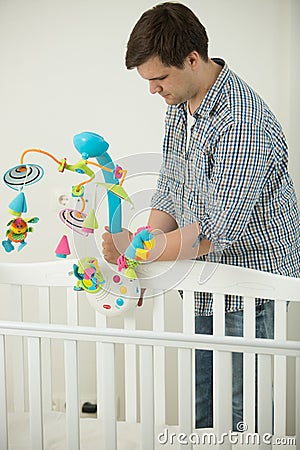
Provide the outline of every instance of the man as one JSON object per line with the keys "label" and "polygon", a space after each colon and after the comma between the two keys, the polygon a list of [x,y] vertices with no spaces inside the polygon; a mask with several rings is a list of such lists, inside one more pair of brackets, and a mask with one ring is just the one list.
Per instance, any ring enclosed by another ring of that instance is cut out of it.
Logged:
{"label": "man", "polygon": [[[160,94],[167,104],[163,150],[163,161],[151,207],[148,225],[159,231],[156,248],[151,251],[151,260],[168,260],[197,258],[298,277],[300,264],[299,251],[299,212],[293,184],[288,172],[288,155],[286,142],[280,125],[264,101],[220,59],[208,58],[208,39],[205,29],[193,12],[182,4],[169,2],[157,5],[143,14],[132,30],[127,46],[126,69],[136,68],[141,77],[148,81],[151,94]],[[212,393],[212,351],[196,351],[196,427],[213,426]],[[228,295],[225,299],[226,335],[243,336],[243,298]],[[211,295],[195,292],[195,332],[211,334],[213,306]],[[243,420],[242,379],[242,354],[234,353],[233,358],[233,429]],[[273,337],[273,301],[257,299],[256,337]],[[118,246],[114,245],[113,237],[108,232],[103,235],[103,254],[108,261],[115,262],[119,255]]]}

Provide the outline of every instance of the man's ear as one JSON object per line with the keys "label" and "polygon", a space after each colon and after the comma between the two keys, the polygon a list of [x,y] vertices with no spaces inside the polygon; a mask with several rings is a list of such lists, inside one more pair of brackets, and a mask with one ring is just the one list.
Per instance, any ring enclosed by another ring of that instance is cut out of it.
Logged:
{"label": "man's ear", "polygon": [[185,60],[185,63],[189,66],[194,70],[194,69],[198,68],[200,61],[201,58],[200,57],[199,53],[196,51],[191,51],[187,56]]}

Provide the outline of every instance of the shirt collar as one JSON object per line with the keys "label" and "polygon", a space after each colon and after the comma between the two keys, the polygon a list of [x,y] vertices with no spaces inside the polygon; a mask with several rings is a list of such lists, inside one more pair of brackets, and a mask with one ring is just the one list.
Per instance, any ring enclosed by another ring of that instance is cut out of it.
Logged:
{"label": "shirt collar", "polygon": [[[221,93],[225,83],[226,83],[230,74],[230,71],[225,61],[219,58],[212,58],[212,60],[223,67],[218,77],[207,93],[203,100],[199,106],[196,110],[193,115],[196,119],[201,116],[204,117],[209,117],[210,113],[213,109]],[[187,105],[187,101],[177,105],[178,109],[186,111]]]}

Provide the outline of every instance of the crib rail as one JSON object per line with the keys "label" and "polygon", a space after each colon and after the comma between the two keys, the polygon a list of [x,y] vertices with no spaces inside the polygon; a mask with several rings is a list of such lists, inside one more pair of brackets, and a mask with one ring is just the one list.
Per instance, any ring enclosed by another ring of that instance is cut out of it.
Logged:
{"label": "crib rail", "polygon": [[[171,289],[190,290],[192,285],[197,291],[226,294],[232,294],[244,296],[278,299],[300,302],[300,280],[298,279],[240,267],[199,261],[177,261],[175,262],[161,262],[153,264],[143,264],[138,270],[141,286],[152,290],[154,289],[165,292]],[[69,287],[74,285],[73,265],[77,260],[69,260],[55,261],[39,263],[0,263],[0,284],[31,286],[58,286]]]}
{"label": "crib rail", "polygon": [[6,335],[39,338],[51,338],[60,339],[64,341],[83,341],[108,343],[133,344],[147,346],[159,346],[189,349],[212,349],[222,351],[231,351],[233,346],[235,351],[240,352],[255,353],[259,350],[260,354],[295,356],[296,357],[300,356],[300,343],[295,341],[279,341],[263,339],[248,339],[231,336],[217,337],[209,335],[193,335],[171,332],[155,332],[144,330],[129,331],[125,329],[119,329],[109,328],[101,329],[94,327],[72,327],[65,325],[41,324],[35,323],[0,321],[0,328],[1,334]]}
{"label": "crib rail", "polygon": [[[138,424],[139,448],[143,450],[170,448],[192,449],[196,441],[185,441],[183,436],[199,439],[203,448],[210,448],[206,441],[200,441],[208,434],[220,436],[231,431],[231,360],[233,351],[244,353],[244,421],[248,428],[247,432],[260,437],[269,432],[273,440],[285,438],[287,431],[286,425],[287,397],[285,386],[287,382],[287,358],[293,361],[295,380],[295,413],[294,432],[285,448],[296,448],[296,437],[300,443],[300,342],[286,339],[286,301],[295,302],[300,301],[300,280],[241,268],[195,262],[163,263],[142,266],[139,274],[142,286],[148,288],[144,307],[126,314],[121,323],[116,324],[96,313],[95,326],[80,326],[80,295],[72,289],[74,281],[71,275],[73,260],[38,264],[0,264],[0,283],[12,285],[12,301],[16,303],[16,320],[0,320],[0,448],[9,449],[8,412],[10,408],[7,395],[13,385],[13,411],[29,410],[30,422],[31,450],[48,450],[45,434],[44,416],[52,409],[53,389],[53,341],[63,343],[63,357],[66,411],[66,449],[71,450],[82,450],[80,407],[80,367],[79,345],[90,341],[95,347],[96,392],[98,416],[103,433],[97,448],[108,450],[120,450],[119,416],[117,400],[120,395],[117,378],[122,367],[124,382],[124,413],[121,422]],[[212,429],[194,429],[194,355],[195,349],[206,349],[214,351],[214,424]],[[214,335],[194,334],[194,290],[214,293]],[[224,294],[241,294],[244,298],[244,337],[225,336]],[[275,299],[275,339],[259,339],[255,337],[255,297]],[[175,372],[176,386],[170,394],[177,397],[177,420],[175,424],[168,425],[169,380],[166,358],[171,350],[176,352]],[[167,292],[183,289],[183,300],[179,299],[181,315],[179,330],[169,331],[167,321]],[[23,286],[38,286],[38,321],[24,321]],[[66,293],[62,306],[66,314],[65,323],[53,323],[51,304],[51,288],[63,287]],[[139,317],[151,311],[151,329],[139,329]],[[255,412],[255,383],[254,379],[256,354],[258,359],[258,401],[257,418]],[[214,446],[221,449],[237,448],[227,434],[225,442]],[[162,443],[167,431],[173,433],[172,442]],[[122,364],[120,365],[118,351],[121,347],[123,352]],[[259,448],[271,448],[268,444],[261,442]],[[12,365],[12,383],[7,373]],[[258,448],[255,440],[247,448]]]}

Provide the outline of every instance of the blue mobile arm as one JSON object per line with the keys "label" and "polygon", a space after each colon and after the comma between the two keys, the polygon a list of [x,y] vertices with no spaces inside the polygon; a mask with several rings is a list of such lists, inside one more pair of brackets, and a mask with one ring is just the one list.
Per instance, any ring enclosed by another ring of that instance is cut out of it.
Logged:
{"label": "blue mobile arm", "polygon": [[[94,156],[99,164],[112,170],[110,173],[110,171],[102,170],[103,175],[106,183],[115,184],[119,184],[119,181],[114,176],[115,165],[107,152],[109,145],[104,139],[104,138],[97,134],[92,132],[84,132],[74,136],[73,141],[75,147],[82,156],[83,159],[87,159]],[[122,222],[121,199],[112,192],[107,190],[109,218],[109,229],[111,233],[117,233],[122,231]]]}

